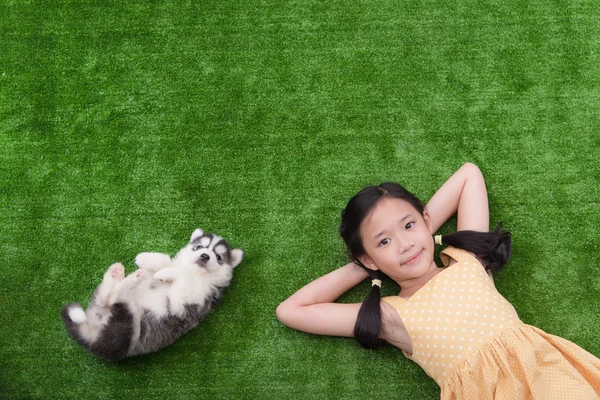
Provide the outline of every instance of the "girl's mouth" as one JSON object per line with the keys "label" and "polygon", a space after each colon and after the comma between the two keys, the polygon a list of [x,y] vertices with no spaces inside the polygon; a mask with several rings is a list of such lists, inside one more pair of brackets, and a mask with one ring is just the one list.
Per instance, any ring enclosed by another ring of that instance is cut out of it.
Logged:
{"label": "girl's mouth", "polygon": [[423,250],[422,250],[419,252],[414,256],[403,264],[407,265],[405,264],[410,264],[416,261],[421,257]]}

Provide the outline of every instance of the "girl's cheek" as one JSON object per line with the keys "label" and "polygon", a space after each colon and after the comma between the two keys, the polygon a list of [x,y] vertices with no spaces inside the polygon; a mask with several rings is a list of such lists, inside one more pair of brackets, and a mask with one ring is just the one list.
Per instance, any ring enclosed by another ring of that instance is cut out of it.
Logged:
{"label": "girl's cheek", "polygon": [[383,258],[388,259],[393,256],[397,249],[394,249],[393,246],[386,246],[386,247],[385,251],[381,253]]}

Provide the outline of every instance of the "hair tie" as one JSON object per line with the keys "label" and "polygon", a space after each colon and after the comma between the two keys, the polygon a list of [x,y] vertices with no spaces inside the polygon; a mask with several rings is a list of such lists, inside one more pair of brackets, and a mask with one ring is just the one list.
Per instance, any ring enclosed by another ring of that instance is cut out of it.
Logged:
{"label": "hair tie", "polygon": [[373,279],[372,282],[372,286],[379,286],[377,287],[381,288],[382,282],[381,280],[377,279]]}
{"label": "hair tie", "polygon": [[435,244],[440,245],[442,245],[442,235],[436,235],[435,238]]}

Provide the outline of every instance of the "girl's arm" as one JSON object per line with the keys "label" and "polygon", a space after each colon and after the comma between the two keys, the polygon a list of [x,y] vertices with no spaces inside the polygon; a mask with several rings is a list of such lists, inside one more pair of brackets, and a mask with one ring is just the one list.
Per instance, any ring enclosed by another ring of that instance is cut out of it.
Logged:
{"label": "girl's arm", "polygon": [[357,317],[361,304],[339,304],[333,302],[342,294],[368,277],[368,273],[353,263],[350,263],[327,274],[308,284],[278,306],[276,313],[278,319],[284,324],[292,328],[309,333],[325,335],[352,337]]}
{"label": "girl's arm", "polygon": [[472,163],[466,163],[453,174],[440,188],[430,200],[426,206],[432,225],[432,229],[435,233],[451,216],[458,212],[457,219],[457,231],[464,230],[471,230],[485,232],[489,232],[489,213],[487,192],[483,175],[477,166]]}
{"label": "girl's arm", "polygon": [[[350,304],[333,303],[339,296],[369,276],[365,271],[352,263],[350,263],[308,284],[278,306],[276,313],[278,319],[284,324],[292,328],[302,331],[315,334],[336,336],[353,337],[357,317],[362,303]],[[390,305],[381,302],[382,327],[380,337],[389,343],[411,354],[413,350],[407,330],[397,313]]]}
{"label": "girl's arm", "polygon": [[[471,230],[485,232],[489,232],[489,212],[487,192],[483,176],[479,168],[474,163],[466,163],[450,177],[434,195],[425,207],[429,211],[433,233],[453,215],[457,212],[457,231],[464,230]],[[488,270],[488,274],[493,283],[492,272]]]}

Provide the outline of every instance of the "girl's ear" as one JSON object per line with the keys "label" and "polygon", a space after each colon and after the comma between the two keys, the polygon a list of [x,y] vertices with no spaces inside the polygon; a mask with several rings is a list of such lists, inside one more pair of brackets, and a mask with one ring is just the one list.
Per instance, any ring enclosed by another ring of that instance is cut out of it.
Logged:
{"label": "girl's ear", "polygon": [[380,269],[375,265],[375,264],[370,257],[366,255],[363,255],[358,257],[359,261],[367,268],[375,271]]}
{"label": "girl's ear", "polygon": [[435,233],[432,229],[432,224],[431,220],[430,215],[427,209],[425,209],[423,213],[423,217],[427,226],[429,230],[432,235]]}

